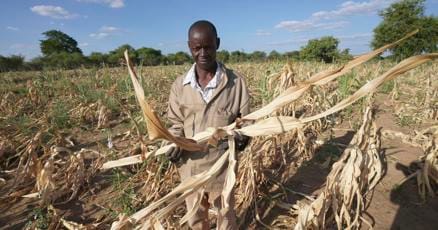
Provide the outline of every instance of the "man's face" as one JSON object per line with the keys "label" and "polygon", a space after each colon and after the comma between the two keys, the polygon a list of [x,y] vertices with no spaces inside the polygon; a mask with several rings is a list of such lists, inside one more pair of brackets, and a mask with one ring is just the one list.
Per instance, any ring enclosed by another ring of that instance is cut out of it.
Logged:
{"label": "man's face", "polygon": [[211,30],[207,28],[203,27],[199,27],[193,29],[190,34],[188,44],[193,58],[197,65],[202,69],[207,70],[211,70],[215,68],[216,60],[216,51],[218,47],[219,40]]}

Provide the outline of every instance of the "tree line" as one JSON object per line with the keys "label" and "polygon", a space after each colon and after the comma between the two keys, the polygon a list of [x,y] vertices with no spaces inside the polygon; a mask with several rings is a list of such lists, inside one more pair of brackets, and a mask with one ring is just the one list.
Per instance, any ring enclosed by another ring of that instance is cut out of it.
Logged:
{"label": "tree line", "polygon": [[[25,62],[24,56],[14,55],[7,57],[0,56],[0,71],[29,70],[54,69],[62,68],[69,69],[81,67],[97,67],[108,66],[110,67],[119,66],[123,61],[124,50],[128,50],[131,61],[137,65],[149,66],[166,65],[179,65],[194,62],[188,53],[182,51],[165,55],[160,50],[147,47],[143,47],[136,49],[128,44],[122,45],[107,53],[93,52],[89,56],[84,55],[78,45],[77,41],[68,35],[58,30],[51,30],[43,33],[46,38],[40,41],[40,45],[42,56],[35,58],[28,62]],[[235,51],[219,50],[217,53],[217,59],[223,63],[254,62],[288,60],[315,60],[327,62],[333,62],[337,60],[346,60],[352,58],[347,49],[340,52],[338,48],[339,40],[330,36],[317,39],[310,40],[308,45],[300,51],[295,51],[280,53],[274,50],[268,53],[261,51],[256,51],[249,53],[242,51]]]}
{"label": "tree line", "polygon": [[[128,49],[131,60],[137,65],[149,66],[164,65],[179,65],[193,62],[191,56],[187,53],[182,51],[165,55],[158,49],[143,47],[136,49],[128,44],[122,45],[113,50],[106,53],[94,52],[87,56],[83,54],[76,40],[59,30],[52,30],[42,33],[46,38],[40,41],[41,56],[26,62],[24,57],[19,55],[12,55],[8,57],[0,56],[0,72],[22,70],[56,69],[61,68],[69,69],[83,67],[119,66],[123,61],[123,52]],[[399,60],[417,54],[434,52],[438,51],[438,16],[424,16],[424,0],[403,0],[394,3],[379,13],[383,20],[374,30],[374,34],[371,44],[373,49],[396,40],[415,29],[420,29],[419,33],[402,44],[391,49],[389,58]],[[281,53],[274,50],[268,53],[261,51],[256,51],[249,53],[242,51],[233,51],[221,50],[217,52],[217,59],[222,62],[227,63],[245,62],[249,61],[254,62],[264,61],[301,60],[318,61],[328,63],[348,60],[353,58],[348,49],[342,50],[338,49],[339,39],[332,36],[327,36],[317,39],[311,39],[299,50]]]}

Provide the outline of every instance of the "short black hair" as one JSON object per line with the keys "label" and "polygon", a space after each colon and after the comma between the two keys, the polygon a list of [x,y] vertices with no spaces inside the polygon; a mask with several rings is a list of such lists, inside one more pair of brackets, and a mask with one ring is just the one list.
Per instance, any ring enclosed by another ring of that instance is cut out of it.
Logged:
{"label": "short black hair", "polygon": [[204,26],[208,27],[213,33],[217,39],[218,35],[217,37],[217,31],[214,25],[210,21],[204,20],[200,20],[195,22],[190,26],[190,27],[188,31],[188,37],[190,40],[190,34],[193,29],[197,27]]}

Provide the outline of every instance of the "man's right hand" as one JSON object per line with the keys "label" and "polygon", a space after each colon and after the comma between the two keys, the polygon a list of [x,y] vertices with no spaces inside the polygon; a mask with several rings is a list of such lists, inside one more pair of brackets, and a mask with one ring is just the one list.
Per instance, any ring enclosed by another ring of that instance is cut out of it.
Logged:
{"label": "man's right hand", "polygon": [[182,153],[182,149],[181,148],[177,146],[172,146],[174,147],[170,147],[170,148],[165,154],[169,160],[173,163],[174,163],[178,162],[181,157]]}

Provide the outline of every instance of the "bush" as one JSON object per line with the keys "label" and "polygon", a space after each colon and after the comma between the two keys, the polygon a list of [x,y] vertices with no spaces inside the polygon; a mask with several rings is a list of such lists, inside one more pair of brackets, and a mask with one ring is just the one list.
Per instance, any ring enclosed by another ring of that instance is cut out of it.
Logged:
{"label": "bush", "polygon": [[15,71],[24,69],[24,57],[19,55],[12,55],[8,57],[0,56],[0,72]]}
{"label": "bush", "polygon": [[302,47],[300,54],[301,59],[307,60],[311,60],[322,61],[326,63],[331,63],[335,61],[339,55],[339,51],[338,51],[337,47],[339,43],[339,40],[331,36],[327,36],[319,39],[313,39],[309,40],[306,46]]}
{"label": "bush", "polygon": [[79,67],[87,62],[84,56],[80,53],[72,53],[62,52],[60,53],[54,53],[42,58],[43,62],[43,67],[51,69],[56,68],[60,68],[71,69]]}

